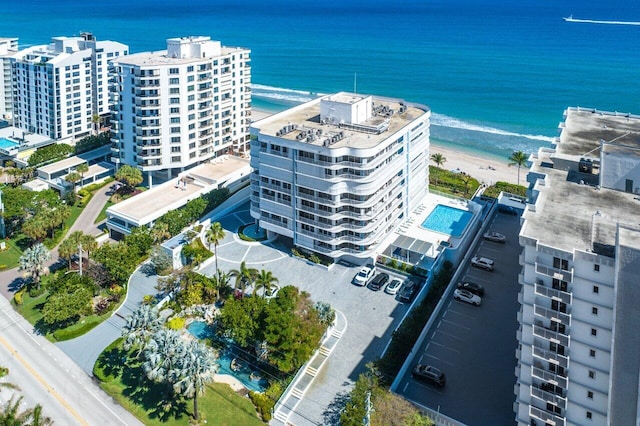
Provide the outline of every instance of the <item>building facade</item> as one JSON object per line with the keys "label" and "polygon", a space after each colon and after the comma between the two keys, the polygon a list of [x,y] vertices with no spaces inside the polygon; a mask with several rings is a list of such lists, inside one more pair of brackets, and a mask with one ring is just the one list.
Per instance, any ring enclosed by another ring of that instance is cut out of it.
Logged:
{"label": "building facade", "polygon": [[47,136],[54,140],[70,138],[75,139],[90,135],[96,126],[94,116],[107,115],[110,110],[109,101],[109,84],[108,65],[111,60],[128,54],[128,46],[112,41],[96,41],[92,34],[85,33],[80,37],[53,37],[51,44],[31,47],[20,51],[10,56],[12,66],[13,88],[13,125],[26,131]]}
{"label": "building facade", "polygon": [[188,168],[227,153],[245,153],[248,148],[251,107],[251,74],[250,51],[242,48],[223,47],[219,41],[213,41],[208,37],[184,37],[167,39],[167,51],[130,55],[115,62],[116,82],[115,103],[112,115],[112,160],[118,164],[126,164],[138,167],[144,172],[167,171],[170,177]]}
{"label": "building facade", "polygon": [[2,78],[0,81],[0,118],[8,121],[12,121],[13,101],[13,87],[12,83],[13,79],[11,61],[11,56],[18,51],[18,38],[0,38],[0,71],[2,74]]}
{"label": "building facade", "polygon": [[542,148],[530,158],[533,163],[528,179],[530,186],[530,203],[523,214],[520,238],[522,272],[519,277],[521,306],[518,316],[519,323],[514,411],[518,425],[635,425],[639,422],[640,348],[640,215],[638,205],[640,168],[640,117],[582,109],[570,108],[566,113],[555,149]]}
{"label": "building facade", "polygon": [[397,99],[380,98],[342,92],[312,101],[254,123],[251,129],[251,164],[254,169],[251,179],[251,215],[269,232],[290,238],[295,246],[337,259],[342,258],[362,262],[375,256],[379,244],[422,199],[428,192],[428,169],[430,110],[424,106],[406,103]]}

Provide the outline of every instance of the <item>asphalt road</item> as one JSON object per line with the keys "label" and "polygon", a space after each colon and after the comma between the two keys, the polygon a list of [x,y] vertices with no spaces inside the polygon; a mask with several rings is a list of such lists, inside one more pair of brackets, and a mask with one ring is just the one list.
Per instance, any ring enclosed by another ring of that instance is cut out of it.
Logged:
{"label": "asphalt road", "polygon": [[409,370],[397,389],[405,397],[468,425],[515,425],[513,402],[515,398],[513,387],[515,383],[514,369],[516,364],[515,351],[517,346],[516,333],[518,326],[516,314],[520,306],[517,301],[519,264],[518,257],[520,250],[518,243],[519,217],[497,214],[489,229],[505,234],[508,241],[504,244],[482,241],[473,253],[493,259],[496,266],[494,271],[490,272],[467,266],[462,279],[482,284],[487,291],[480,307],[473,306],[450,297],[436,320],[416,358],[414,365],[419,363],[436,366],[447,374],[447,385],[442,389],[413,379]]}

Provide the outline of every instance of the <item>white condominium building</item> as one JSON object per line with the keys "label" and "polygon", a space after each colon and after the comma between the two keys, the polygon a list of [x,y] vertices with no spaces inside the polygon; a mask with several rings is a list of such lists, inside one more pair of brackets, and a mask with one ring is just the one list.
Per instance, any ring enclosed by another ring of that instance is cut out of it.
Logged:
{"label": "white condominium building", "polygon": [[107,115],[110,109],[109,102],[109,87],[108,63],[114,59],[128,54],[128,47],[121,43],[110,41],[96,41],[92,34],[85,33],[80,37],[54,37],[49,45],[36,46],[21,50],[11,56],[13,79],[13,117],[15,126],[30,132],[47,136],[53,139],[78,138],[90,135],[94,127],[94,115]]}
{"label": "white condominium building", "polygon": [[12,85],[13,75],[12,77],[11,62],[10,57],[18,51],[18,38],[0,38],[0,71],[1,75],[0,84],[0,118],[8,120],[12,119],[13,102]]}
{"label": "white condominium building", "polygon": [[221,46],[220,41],[213,41],[208,37],[184,37],[167,39],[167,50],[130,55],[116,62],[117,84],[115,104],[112,116],[112,160],[117,163],[135,166],[146,172],[165,170],[170,177],[178,172],[226,153],[244,153],[248,150],[251,107],[251,76],[250,53],[247,49]]}
{"label": "white condominium building", "polygon": [[312,101],[254,123],[251,129],[251,164],[254,169],[251,180],[251,215],[269,232],[291,238],[295,246],[334,258],[350,259],[361,262],[375,255],[377,246],[422,199],[428,192],[428,169],[430,110],[424,106],[405,103],[399,100],[341,92]]}
{"label": "white condominium building", "polygon": [[637,425],[640,418],[640,201],[640,116],[571,108],[566,111],[555,149],[543,148],[531,157],[533,165],[527,179],[530,183],[530,202],[523,215],[519,239],[521,247],[520,302],[516,377],[514,408],[518,425]]}

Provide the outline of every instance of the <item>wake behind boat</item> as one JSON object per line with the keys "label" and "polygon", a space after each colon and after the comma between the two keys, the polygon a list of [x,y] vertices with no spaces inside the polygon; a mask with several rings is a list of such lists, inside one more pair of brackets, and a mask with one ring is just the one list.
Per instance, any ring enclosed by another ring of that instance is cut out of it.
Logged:
{"label": "wake behind boat", "polygon": [[564,17],[562,18],[565,22],[584,23],[600,24],[619,25],[627,25],[640,26],[640,22],[634,21],[619,21],[599,20],[579,19],[575,18],[571,15],[568,17]]}

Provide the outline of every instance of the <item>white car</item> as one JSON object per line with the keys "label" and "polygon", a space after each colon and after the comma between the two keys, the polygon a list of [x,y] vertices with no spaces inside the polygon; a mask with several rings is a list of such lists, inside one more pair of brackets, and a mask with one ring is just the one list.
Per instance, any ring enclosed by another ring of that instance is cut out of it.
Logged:
{"label": "white car", "polygon": [[490,241],[500,243],[505,243],[506,241],[506,236],[500,233],[494,231],[490,231],[488,232],[487,232],[483,235],[484,239]]}
{"label": "white car", "polygon": [[401,281],[397,279],[393,279],[387,286],[384,291],[388,294],[393,295],[395,295],[401,287],[402,286],[402,282]]}
{"label": "white car", "polygon": [[494,267],[494,261],[488,258],[476,256],[474,257],[473,257],[471,261],[471,265],[478,268],[484,269],[488,271],[493,271]]}
{"label": "white car", "polygon": [[366,286],[371,281],[375,274],[375,266],[372,264],[367,264],[361,268],[359,272],[355,275],[352,281],[353,284],[359,286]]}
{"label": "white car", "polygon": [[461,301],[478,306],[481,304],[482,299],[478,296],[466,290],[460,289],[456,289],[454,292],[454,298]]}

